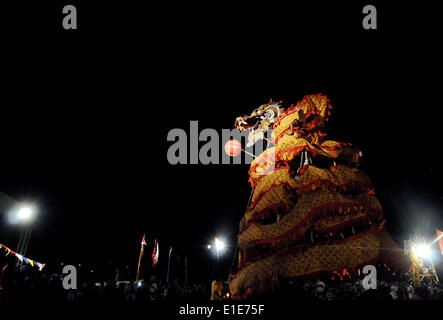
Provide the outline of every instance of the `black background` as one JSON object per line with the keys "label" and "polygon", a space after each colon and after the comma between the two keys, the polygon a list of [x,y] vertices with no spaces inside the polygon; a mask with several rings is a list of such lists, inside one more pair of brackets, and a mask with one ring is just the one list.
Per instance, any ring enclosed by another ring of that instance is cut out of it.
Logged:
{"label": "black background", "polygon": [[[206,247],[214,235],[225,235],[231,249],[221,260],[227,269],[231,263],[239,221],[244,212],[250,192],[246,165],[169,165],[166,156],[170,143],[165,139],[172,128],[181,128],[189,132],[189,120],[199,120],[199,128],[232,128],[235,117],[248,113],[271,98],[284,101],[284,106],[297,103],[306,94],[321,92],[329,97],[334,108],[326,131],[330,139],[354,143],[363,149],[366,160],[364,169],[374,181],[376,192],[385,210],[389,230],[399,244],[417,230],[430,237],[435,237],[435,228],[442,228],[442,174],[440,155],[441,62],[439,51],[440,28],[436,8],[424,4],[412,6],[402,2],[389,4],[373,1],[378,11],[378,30],[362,29],[362,2],[328,4],[312,1],[302,4],[229,4],[225,2],[140,4],[136,2],[81,1],[1,4],[2,61],[1,118],[0,134],[2,139],[0,190],[18,200],[37,201],[39,212],[27,256],[55,268],[59,263],[90,264],[97,268],[128,265],[135,272],[141,237],[146,232],[150,253],[154,237],[160,242],[159,274],[165,274],[168,246],[174,246],[175,275],[182,273],[184,257],[188,257],[190,277],[194,280],[209,280],[211,258]],[[64,4],[75,4],[78,11],[78,30],[64,30],[61,23]],[[14,250],[18,231],[3,223],[1,239]]]}

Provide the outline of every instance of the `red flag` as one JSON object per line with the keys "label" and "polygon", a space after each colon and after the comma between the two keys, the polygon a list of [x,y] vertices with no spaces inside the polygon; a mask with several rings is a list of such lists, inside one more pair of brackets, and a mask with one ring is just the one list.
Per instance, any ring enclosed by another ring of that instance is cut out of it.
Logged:
{"label": "red flag", "polygon": [[143,238],[141,244],[143,245],[147,245],[146,241],[145,240],[145,235],[144,233]]}
{"label": "red flag", "polygon": [[153,261],[152,265],[154,268],[156,264],[157,264],[159,256],[159,249],[157,239],[155,239],[154,248],[152,255],[152,259]]}
{"label": "red flag", "polygon": [[442,255],[443,255],[443,236],[442,232],[437,229],[436,230],[437,236],[439,240],[438,240]]}

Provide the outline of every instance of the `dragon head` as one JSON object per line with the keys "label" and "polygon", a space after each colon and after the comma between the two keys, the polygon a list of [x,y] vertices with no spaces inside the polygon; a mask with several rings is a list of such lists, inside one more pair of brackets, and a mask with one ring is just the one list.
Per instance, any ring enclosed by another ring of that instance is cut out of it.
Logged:
{"label": "dragon head", "polygon": [[281,102],[273,102],[271,98],[269,103],[261,105],[256,109],[248,116],[237,117],[235,122],[235,126],[239,131],[250,130],[248,138],[248,146],[252,145],[264,136],[264,132],[265,132],[269,129],[271,125],[275,123],[279,117],[281,112]]}

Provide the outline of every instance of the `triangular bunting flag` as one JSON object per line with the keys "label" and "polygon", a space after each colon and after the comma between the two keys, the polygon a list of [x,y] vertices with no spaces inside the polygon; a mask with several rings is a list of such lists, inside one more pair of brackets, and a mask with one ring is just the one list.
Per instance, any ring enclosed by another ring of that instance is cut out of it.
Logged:
{"label": "triangular bunting flag", "polygon": [[0,250],[1,248],[5,249],[6,253],[5,256],[9,256],[7,255],[12,254],[18,259],[22,262],[24,261],[25,263],[30,264],[33,268],[35,264],[38,267],[40,271],[44,268],[45,264],[42,264],[31,259],[25,257],[20,254],[17,253],[5,246],[4,244],[0,244]]}
{"label": "triangular bunting flag", "polygon": [[40,272],[43,268],[44,268],[45,264],[42,264],[38,262],[35,262],[35,263],[38,267]]}

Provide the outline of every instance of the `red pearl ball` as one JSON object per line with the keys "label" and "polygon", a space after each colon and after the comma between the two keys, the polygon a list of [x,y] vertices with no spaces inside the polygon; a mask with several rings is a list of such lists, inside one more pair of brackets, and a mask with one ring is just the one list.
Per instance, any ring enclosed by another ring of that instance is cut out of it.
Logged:
{"label": "red pearl ball", "polygon": [[241,143],[237,140],[233,139],[228,141],[227,142],[225,145],[225,152],[230,156],[236,156],[241,152],[242,148]]}

